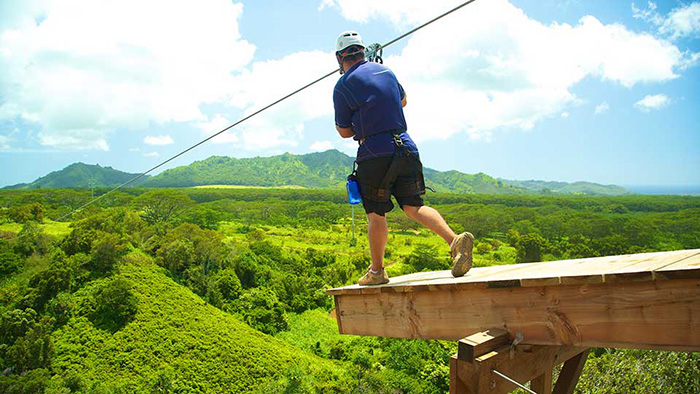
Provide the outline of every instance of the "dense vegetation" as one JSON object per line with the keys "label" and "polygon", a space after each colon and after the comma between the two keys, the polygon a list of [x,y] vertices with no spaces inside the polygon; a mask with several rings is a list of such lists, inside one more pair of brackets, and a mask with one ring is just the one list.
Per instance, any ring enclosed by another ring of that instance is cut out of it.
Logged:
{"label": "dense vegetation", "polygon": [[[350,208],[341,190],[267,189],[127,189],[112,194],[71,217],[71,222],[55,221],[90,198],[90,190],[0,191],[0,393],[250,392],[279,393],[331,392],[444,393],[448,387],[448,359],[457,350],[451,342],[339,336],[326,288],[353,283],[369,263],[364,219],[358,220],[357,246],[351,246]],[[436,193],[427,195],[429,203],[439,209],[456,231],[471,230],[477,237],[475,261],[476,266],[663,250],[700,248],[700,198],[641,196],[614,197],[491,195],[457,195]],[[700,358],[699,354],[598,349],[588,359],[578,393],[666,392],[671,393],[697,393],[700,386]],[[389,215],[388,273],[393,276],[417,271],[448,269],[447,248],[436,238],[397,212]]]}

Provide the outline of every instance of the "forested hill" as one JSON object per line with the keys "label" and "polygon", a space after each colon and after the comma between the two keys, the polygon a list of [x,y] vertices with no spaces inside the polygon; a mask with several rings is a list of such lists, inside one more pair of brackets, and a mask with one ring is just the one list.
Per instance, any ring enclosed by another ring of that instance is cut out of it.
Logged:
{"label": "forested hill", "polygon": [[[154,187],[187,187],[205,185],[233,185],[256,186],[298,186],[310,188],[335,188],[342,187],[350,171],[354,159],[335,149],[323,152],[300,155],[286,154],[275,156],[237,159],[229,157],[214,156],[202,161],[168,170],[152,178],[144,185]],[[468,174],[453,170],[443,172],[424,167],[426,185],[439,191],[466,194],[477,193],[486,194],[572,193],[608,195],[630,194],[627,190],[616,186],[607,186],[590,183],[577,183],[529,181],[523,182],[496,179],[484,173]]]}
{"label": "forested hill", "polygon": [[[260,157],[240,159],[216,156],[184,166],[168,170],[152,178],[145,186],[158,187],[185,187],[207,185],[282,186],[299,186],[309,188],[342,188],[347,176],[351,171],[354,159],[337,150],[329,150],[324,152],[301,155],[286,154],[269,157]],[[485,174],[466,174],[456,171],[441,172],[425,168],[426,185],[443,192],[464,193],[512,194],[527,193],[526,189],[508,185]]]}
{"label": "forested hill", "polygon": [[561,182],[551,182],[536,180],[530,180],[524,181],[500,179],[502,182],[516,187],[523,188],[533,191],[543,193],[578,194],[601,195],[625,195],[632,194],[632,192],[622,187],[615,185],[604,185],[588,182],[575,182],[571,183]]}
{"label": "forested hill", "polygon": [[[56,188],[91,187],[113,187],[128,181],[138,175],[124,172],[108,167],[103,167],[98,164],[94,165],[86,164],[79,162],[70,165],[61,170],[52,172],[28,184],[21,184],[5,187],[5,189],[23,189]],[[141,180],[136,182],[132,186],[138,185],[144,181]],[[146,179],[151,176],[145,176]]]}
{"label": "forested hill", "polygon": [[167,170],[151,179],[145,186],[154,187],[187,187],[203,185],[233,185],[256,186],[298,186],[312,188],[342,187],[348,174],[350,173],[354,159],[336,150],[331,150],[324,152],[301,155],[285,154],[270,157],[238,158],[215,156],[183,166]]}
{"label": "forested hill", "polygon": [[[229,185],[275,187],[295,186],[307,188],[342,188],[352,168],[353,158],[337,150],[329,150],[324,152],[296,155],[288,153],[269,157],[239,158],[215,156],[191,164],[170,169],[153,177],[148,176],[130,186],[161,187],[187,187],[211,185]],[[585,182],[574,183],[533,181],[514,181],[494,178],[484,173],[468,174],[453,170],[443,172],[424,167],[426,185],[437,191],[464,194],[552,194],[622,195],[631,193],[620,186],[608,186]],[[97,165],[75,163],[59,171],[55,171],[28,184],[22,184],[6,187],[12,189],[91,187],[113,187],[131,179],[136,175]]]}

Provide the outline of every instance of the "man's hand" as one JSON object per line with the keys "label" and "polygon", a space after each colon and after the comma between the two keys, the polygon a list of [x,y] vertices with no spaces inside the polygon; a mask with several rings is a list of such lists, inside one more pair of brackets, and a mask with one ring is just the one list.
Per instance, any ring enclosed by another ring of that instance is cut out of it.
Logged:
{"label": "man's hand", "polygon": [[405,107],[407,104],[407,95],[408,94],[404,93],[404,96],[401,101],[402,107]]}
{"label": "man's hand", "polygon": [[336,128],[339,134],[342,138],[350,138],[354,136],[355,134],[354,129],[353,131],[352,127],[347,128],[343,128],[336,125]]}

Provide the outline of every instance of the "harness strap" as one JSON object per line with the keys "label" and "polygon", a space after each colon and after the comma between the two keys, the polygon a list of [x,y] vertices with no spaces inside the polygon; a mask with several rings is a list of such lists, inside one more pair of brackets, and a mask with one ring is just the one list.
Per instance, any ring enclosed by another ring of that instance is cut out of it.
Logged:
{"label": "harness strap", "polygon": [[378,199],[385,200],[389,199],[391,194],[390,185],[395,182],[402,164],[410,160],[418,160],[408,149],[403,143],[400,137],[400,132],[392,132],[393,141],[396,148],[390,165],[380,185],[373,194],[375,194]]}

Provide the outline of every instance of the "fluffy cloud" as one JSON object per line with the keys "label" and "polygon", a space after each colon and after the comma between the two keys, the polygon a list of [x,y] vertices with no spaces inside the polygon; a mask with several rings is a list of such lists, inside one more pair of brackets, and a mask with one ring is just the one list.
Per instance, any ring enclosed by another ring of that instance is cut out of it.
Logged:
{"label": "fluffy cloud", "polygon": [[646,9],[639,9],[633,2],[632,7],[634,17],[649,22],[658,27],[660,33],[669,37],[674,40],[683,37],[691,37],[700,35],[700,2],[695,2],[678,7],[674,9],[665,17],[658,13],[656,3],[649,1]]}
{"label": "fluffy cloud", "polygon": [[143,156],[145,157],[149,157],[156,158],[160,156],[161,155],[157,152],[150,152],[148,153],[144,153]]}
{"label": "fluffy cloud", "polygon": [[604,102],[595,107],[594,113],[596,114],[596,115],[605,113],[606,112],[609,110],[609,106],[607,102]]}
{"label": "fluffy cloud", "polygon": [[233,72],[243,69],[252,59],[254,47],[240,37],[238,24],[243,5],[227,0],[214,0],[203,2],[193,0],[173,1],[161,0],[148,1],[67,0],[63,1],[13,2],[11,7],[4,2],[1,11],[11,8],[11,15],[0,18],[0,119],[21,120],[37,127],[39,143],[62,149],[108,149],[107,136],[115,129],[143,129],[149,124],[203,119],[199,106],[204,103],[227,99]]}
{"label": "fluffy cloud", "polygon": [[657,110],[665,107],[669,105],[671,101],[668,97],[662,94],[658,94],[654,95],[648,95],[643,98],[635,103],[635,107],[644,112],[649,112],[652,110]]}
{"label": "fluffy cloud", "polygon": [[[232,124],[228,119],[220,114],[216,114],[212,119],[206,122],[200,122],[197,126],[202,131],[204,135],[209,136],[221,131]],[[226,143],[239,143],[239,136],[235,134],[233,130],[228,130],[212,139],[212,142],[217,144]]]}
{"label": "fluffy cloud", "polygon": [[173,144],[174,142],[171,136],[169,135],[162,135],[158,136],[146,136],[144,139],[144,143],[150,145],[157,145],[155,146],[168,145]]}
{"label": "fluffy cloud", "polygon": [[[687,56],[671,43],[648,34],[634,32],[619,24],[604,24],[592,16],[585,16],[575,25],[554,23],[544,24],[528,17],[523,11],[504,0],[477,1],[410,37],[401,53],[386,56],[391,49],[385,51],[385,63],[395,70],[408,95],[407,117],[412,134],[417,140],[444,139],[462,131],[472,136],[486,135],[496,129],[515,127],[528,130],[541,120],[561,114],[570,105],[580,101],[572,92],[572,87],[585,78],[592,77],[629,87],[642,83],[662,82],[677,78],[677,73],[688,61]],[[415,25],[456,5],[460,1],[429,2],[421,0],[396,0],[379,2],[372,0],[324,0],[322,7],[337,7],[345,17],[355,22],[364,22],[372,18],[384,18],[395,24],[398,30]]]}
{"label": "fluffy cloud", "polygon": [[320,152],[329,150],[334,148],[334,144],[332,142],[328,141],[318,141],[313,143],[310,147],[311,150]]}
{"label": "fluffy cloud", "polygon": [[0,150],[5,151],[10,149],[9,140],[10,140],[9,137],[2,135],[0,135]]}
{"label": "fluffy cloud", "polygon": [[[338,67],[332,52],[310,51],[294,53],[278,60],[255,62],[250,68],[234,78],[231,105],[243,109],[244,116],[254,113],[284,96],[330,72]],[[244,147],[251,150],[267,149],[278,146],[298,146],[297,140],[302,137],[305,122],[332,114],[333,110],[331,93],[337,77],[332,76],[254,117],[239,126],[239,134]]]}

